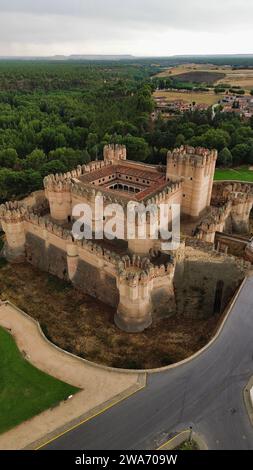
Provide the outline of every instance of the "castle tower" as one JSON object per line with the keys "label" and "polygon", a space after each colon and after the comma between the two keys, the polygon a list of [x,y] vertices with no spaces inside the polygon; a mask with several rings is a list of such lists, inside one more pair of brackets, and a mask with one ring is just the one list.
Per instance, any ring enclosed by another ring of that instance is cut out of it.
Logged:
{"label": "castle tower", "polygon": [[25,229],[24,225],[26,209],[22,205],[17,202],[8,202],[0,206],[0,219],[2,224],[2,228],[5,233],[6,239],[3,251],[5,256],[7,260],[13,263],[17,263],[25,261],[25,244],[26,240],[25,235]]}
{"label": "castle tower", "polygon": [[127,152],[126,147],[125,145],[115,144],[109,144],[104,147],[104,161],[108,163],[108,162],[117,163],[121,161],[125,161],[127,158]]}
{"label": "castle tower", "polygon": [[149,258],[143,258],[133,255],[132,258],[128,256],[123,257],[119,264],[119,272],[117,278],[117,284],[120,299],[117,312],[115,316],[115,322],[118,327],[125,331],[135,333],[143,331],[151,325],[152,321],[152,313],[156,316],[159,314],[168,315],[175,311],[175,299],[173,283],[175,268],[175,264],[170,262],[165,265],[157,266],[153,265]]}
{"label": "castle tower", "polygon": [[72,212],[71,201],[71,179],[66,178],[66,175],[61,176],[57,175],[48,175],[44,180],[45,194],[49,202],[50,208],[50,214],[53,220],[59,224],[63,224],[67,222],[71,216]]}
{"label": "castle tower", "polygon": [[236,233],[248,233],[250,229],[250,213],[252,209],[253,205],[253,195],[250,193],[243,193],[237,192],[239,193],[234,193],[233,203],[231,211],[231,218],[233,231]]}
{"label": "castle tower", "polygon": [[193,218],[198,218],[205,209],[210,206],[216,161],[218,155],[216,150],[210,150],[202,148],[195,148],[187,146],[183,146],[168,153],[167,160],[167,180],[175,181],[182,180],[182,197],[181,208],[182,214],[189,216]]}
{"label": "castle tower", "polygon": [[119,272],[117,279],[117,285],[119,292],[120,299],[117,312],[115,316],[115,324],[121,329],[125,331],[134,333],[144,331],[152,322],[152,310],[151,293],[153,285],[151,277],[149,275],[150,261],[147,257],[142,259],[138,256],[133,255],[132,259],[128,256],[123,257],[118,266]]}

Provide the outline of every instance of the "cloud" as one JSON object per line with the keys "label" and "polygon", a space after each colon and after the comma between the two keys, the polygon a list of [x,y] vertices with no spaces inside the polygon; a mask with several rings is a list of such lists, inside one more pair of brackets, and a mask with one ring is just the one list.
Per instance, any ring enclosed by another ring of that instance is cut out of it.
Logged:
{"label": "cloud", "polygon": [[243,53],[249,48],[248,35],[253,25],[253,4],[252,0],[149,0],[130,0],[126,1],[114,0],[0,0],[0,54],[22,54],[22,49],[27,53],[45,54],[58,53],[102,53],[129,53],[127,52],[146,55],[154,54],[185,53],[190,46],[196,48],[190,52],[195,53],[204,46],[211,52],[219,48],[218,39],[220,42],[220,53],[226,44],[227,53],[243,46]]}
{"label": "cloud", "polygon": [[25,13],[37,15],[52,15],[71,16],[82,18],[87,21],[101,19],[105,21],[116,22],[123,24],[158,24],[167,27],[172,27],[178,29],[186,28],[190,30],[201,29],[215,29],[220,26],[236,26],[239,24],[252,25],[252,18],[253,9],[252,0],[176,0],[129,0],[124,2],[120,0],[26,0],[0,0],[0,12]]}

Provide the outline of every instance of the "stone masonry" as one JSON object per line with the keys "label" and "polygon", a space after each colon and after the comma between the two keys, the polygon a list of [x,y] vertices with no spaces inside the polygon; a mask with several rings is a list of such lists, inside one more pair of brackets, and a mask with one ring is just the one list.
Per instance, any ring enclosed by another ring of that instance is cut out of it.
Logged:
{"label": "stone masonry", "polygon": [[[0,206],[0,219],[5,236],[4,256],[12,263],[26,261],[65,280],[72,282],[74,286],[114,307],[116,311],[115,322],[118,327],[129,332],[141,332],[150,325],[154,316],[172,314],[176,311],[175,272],[178,279],[184,256],[183,243],[177,253],[162,252],[160,239],[128,239],[124,229],[122,240],[115,240],[109,243],[106,239],[96,240],[75,240],[72,235],[73,209],[77,204],[86,203],[92,210],[92,223],[94,227],[99,222],[103,228],[107,221],[96,209],[96,196],[101,196],[105,208],[108,204],[119,203],[123,209],[123,219],[116,222],[124,224],[129,201],[142,203],[145,210],[151,204],[167,203],[170,208],[172,204],[181,204],[182,215],[192,221],[196,221],[196,240],[213,243],[216,231],[223,231],[229,223],[233,229],[240,231],[247,227],[253,201],[252,186],[235,184],[227,185],[213,185],[213,181],[217,152],[199,148],[185,147],[169,152],[167,167],[144,164],[127,160],[126,147],[109,145],[104,148],[104,160],[92,162],[65,174],[48,175],[44,181],[44,193],[37,198],[31,196],[22,202],[8,202]],[[151,231],[151,216],[146,213],[148,231]],[[248,259],[251,261],[252,246],[247,246]]]}

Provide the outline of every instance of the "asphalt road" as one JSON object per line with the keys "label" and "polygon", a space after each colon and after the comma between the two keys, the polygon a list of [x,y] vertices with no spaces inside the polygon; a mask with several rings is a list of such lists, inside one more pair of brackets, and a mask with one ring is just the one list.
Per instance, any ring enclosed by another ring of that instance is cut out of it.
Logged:
{"label": "asphalt road", "polygon": [[44,449],[99,450],[121,449],[125,450],[142,449],[155,449],[169,438],[172,433],[177,432],[192,426],[194,430],[202,435],[210,449],[253,449],[253,430],[243,400],[243,390],[253,373],[253,278],[249,278],[244,286],[220,336],[204,353],[190,362],[169,371],[148,376],[147,387],[133,396],[47,445]]}

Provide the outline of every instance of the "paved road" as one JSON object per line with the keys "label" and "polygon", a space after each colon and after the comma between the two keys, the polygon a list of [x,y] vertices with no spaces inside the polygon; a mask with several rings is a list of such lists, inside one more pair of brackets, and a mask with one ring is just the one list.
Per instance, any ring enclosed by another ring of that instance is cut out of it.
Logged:
{"label": "paved road", "polygon": [[178,367],[169,371],[148,376],[148,385],[144,390],[88,422],[49,444],[45,449],[83,449],[87,450],[134,449],[154,449],[167,440],[173,432],[182,430],[192,425],[194,430],[203,435],[210,449],[253,449],[253,429],[249,420],[243,400],[243,389],[253,374],[253,278],[249,278],[244,286],[219,338],[204,353],[187,364]]}

